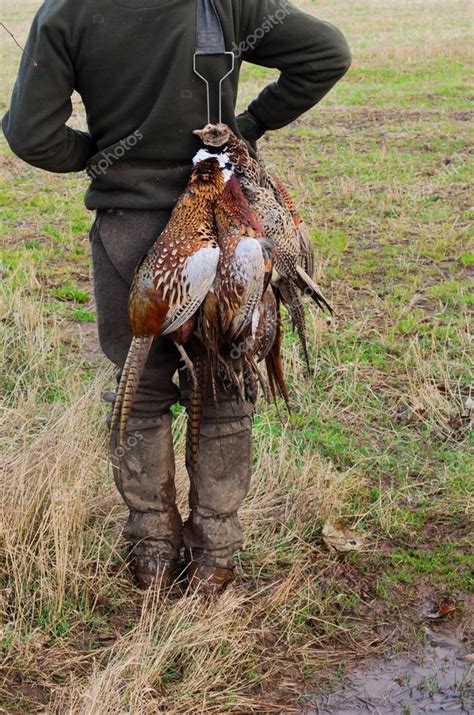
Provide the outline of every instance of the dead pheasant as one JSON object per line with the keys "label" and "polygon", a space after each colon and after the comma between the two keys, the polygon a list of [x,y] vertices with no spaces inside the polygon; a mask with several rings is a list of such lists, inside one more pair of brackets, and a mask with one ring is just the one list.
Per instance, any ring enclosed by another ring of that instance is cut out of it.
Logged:
{"label": "dead pheasant", "polygon": [[258,162],[251,157],[244,141],[238,139],[234,133],[224,124],[207,126],[194,132],[202,139],[204,144],[219,150],[225,149],[238,174],[241,185],[264,230],[266,236],[275,242],[275,258],[272,282],[279,293],[298,331],[306,361],[309,369],[309,360],[306,341],[306,323],[301,293],[310,296],[319,308],[333,311],[314,280],[304,268],[311,268],[311,261],[306,258],[302,246],[302,239],[299,234],[294,216],[282,197],[276,198],[273,182],[268,179],[269,186],[262,186],[262,170]]}
{"label": "dead pheasant", "polygon": [[[217,231],[217,240],[220,251],[220,259],[213,288],[206,299],[201,312],[205,318],[206,308],[215,304],[216,320],[206,322],[210,346],[217,351],[222,349],[223,345],[230,345],[241,335],[251,331],[255,313],[269,279],[273,262],[273,243],[263,237],[263,231],[242,192],[237,180],[234,175],[227,183],[224,190],[215,203],[214,212]],[[215,333],[212,337],[209,330]]]}
{"label": "dead pheasant", "polygon": [[256,150],[258,167],[260,171],[259,182],[261,186],[271,191],[278,202],[282,207],[289,211],[291,215],[297,231],[300,248],[300,256],[299,263],[311,278],[314,278],[315,266],[314,247],[310,237],[309,231],[284,183],[277,177],[269,173],[266,169],[265,161],[257,146]]}
{"label": "dead pheasant", "polygon": [[[272,191],[277,201],[288,210],[291,215],[296,228],[300,248],[299,263],[309,276],[314,280],[315,265],[314,247],[306,224],[300,215],[294,202],[284,184],[279,178],[269,174],[266,170],[263,158],[257,149],[257,153],[261,174],[261,182],[263,186]],[[294,283],[287,281],[279,281],[277,292],[278,296],[288,309],[292,322],[298,333],[308,371],[311,371],[307,347],[306,318],[300,290]]]}
{"label": "dead pheasant", "polygon": [[123,441],[129,414],[154,337],[166,335],[174,341],[185,363],[195,380],[193,366],[182,344],[191,338],[195,325],[196,313],[204,300],[215,279],[220,253],[216,238],[213,210],[214,203],[223,190],[230,175],[227,153],[212,154],[202,148],[193,159],[194,167],[187,188],[173,210],[169,222],[136,271],[129,298],[129,317],[133,338],[122,374],[112,418],[112,430],[119,424],[119,441]]}
{"label": "dead pheasant", "polygon": [[[205,145],[212,147],[225,147],[236,170],[245,193],[251,195],[251,203],[254,209],[268,236],[272,238],[276,232],[276,269],[279,263],[296,261],[299,266],[297,271],[299,278],[296,282],[300,283],[306,279],[304,273],[308,275],[310,279],[302,289],[311,289],[318,295],[321,289],[317,286],[313,288],[314,282],[311,278],[314,269],[314,254],[307,228],[286,188],[281,180],[269,174],[264,167],[262,159],[258,162],[250,156],[246,143],[238,139],[226,124],[209,125],[200,130],[195,131]],[[332,310],[322,294],[314,298],[319,307]],[[306,263],[309,273],[307,273],[302,263]],[[286,270],[282,264],[282,274]]]}

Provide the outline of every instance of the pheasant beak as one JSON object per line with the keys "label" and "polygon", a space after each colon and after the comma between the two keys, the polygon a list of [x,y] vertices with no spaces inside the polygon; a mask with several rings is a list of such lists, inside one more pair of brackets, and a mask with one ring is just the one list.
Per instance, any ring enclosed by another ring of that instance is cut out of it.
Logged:
{"label": "pheasant beak", "polygon": [[198,136],[202,139],[208,135],[215,136],[216,136],[216,132],[215,125],[208,123],[203,128],[194,130],[193,131],[192,133]]}
{"label": "pheasant beak", "polygon": [[197,135],[203,143],[209,146],[218,147],[222,146],[228,141],[228,134],[226,125],[220,124],[215,125],[211,124],[208,124],[201,129],[193,130],[193,134]]}

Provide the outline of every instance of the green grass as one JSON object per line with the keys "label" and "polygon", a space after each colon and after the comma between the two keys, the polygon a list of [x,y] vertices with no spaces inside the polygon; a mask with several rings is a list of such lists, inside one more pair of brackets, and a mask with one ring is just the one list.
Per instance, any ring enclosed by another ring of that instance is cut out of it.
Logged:
{"label": "green grass", "polygon": [[75,310],[71,312],[71,317],[79,322],[88,323],[94,323],[96,319],[95,314],[89,311],[80,308]]}
{"label": "green grass", "polygon": [[89,294],[77,287],[73,285],[65,285],[53,290],[53,295],[58,298],[62,300],[70,301],[74,301],[80,303],[85,303],[89,302],[90,298]]}

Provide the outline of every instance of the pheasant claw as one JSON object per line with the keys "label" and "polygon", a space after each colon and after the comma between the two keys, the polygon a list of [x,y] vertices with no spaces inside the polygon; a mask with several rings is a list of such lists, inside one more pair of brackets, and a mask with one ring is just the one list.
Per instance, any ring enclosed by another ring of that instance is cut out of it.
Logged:
{"label": "pheasant claw", "polygon": [[196,373],[194,366],[191,360],[185,350],[183,346],[175,342],[175,344],[185,365],[189,372],[191,379],[193,390],[197,390],[198,384]]}

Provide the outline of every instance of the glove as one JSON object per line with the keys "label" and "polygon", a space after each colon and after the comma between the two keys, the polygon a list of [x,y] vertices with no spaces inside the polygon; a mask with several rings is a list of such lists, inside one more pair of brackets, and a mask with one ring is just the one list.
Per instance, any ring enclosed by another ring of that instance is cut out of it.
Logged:
{"label": "glove", "polygon": [[266,128],[246,110],[237,116],[236,119],[237,126],[241,136],[255,148],[257,140],[261,138],[266,131]]}

